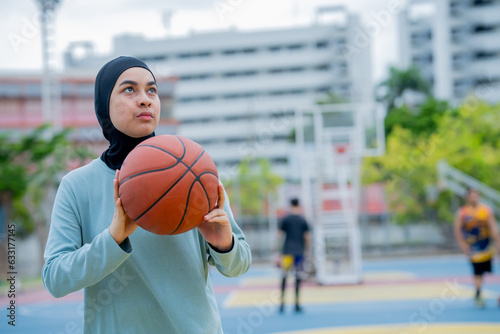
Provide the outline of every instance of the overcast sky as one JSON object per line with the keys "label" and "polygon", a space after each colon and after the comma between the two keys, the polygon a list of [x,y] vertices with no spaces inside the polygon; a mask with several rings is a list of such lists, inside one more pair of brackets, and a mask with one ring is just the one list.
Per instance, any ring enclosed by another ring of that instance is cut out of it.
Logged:
{"label": "overcast sky", "polygon": [[[175,35],[186,35],[192,30],[198,31],[222,29],[232,27],[248,30],[309,24],[313,21],[316,8],[320,6],[345,5],[348,9],[359,13],[366,23],[375,22],[374,14],[388,8],[390,2],[395,0],[244,0],[187,0],[172,2],[157,0],[140,1],[132,0],[62,0],[56,18],[56,47],[59,67],[62,63],[61,56],[70,41],[93,41],[97,53],[106,53],[110,50],[113,36],[125,33],[142,34],[151,39],[164,37],[168,34]],[[0,0],[0,32],[0,72],[15,72],[21,70],[35,70],[41,68],[41,46],[37,2],[33,0]],[[373,65],[374,78],[377,82],[385,76],[388,65],[396,62],[398,54],[397,47],[396,17],[389,17],[389,22],[372,41]],[[174,12],[168,33],[163,23],[163,13],[169,11]],[[404,4],[405,0],[400,0],[396,1]]]}

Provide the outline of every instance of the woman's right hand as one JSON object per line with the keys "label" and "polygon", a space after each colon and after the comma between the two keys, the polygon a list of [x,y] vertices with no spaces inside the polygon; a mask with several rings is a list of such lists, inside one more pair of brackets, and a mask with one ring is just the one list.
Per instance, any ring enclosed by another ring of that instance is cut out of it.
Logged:
{"label": "woman's right hand", "polygon": [[115,210],[111,224],[109,228],[110,233],[113,238],[117,243],[117,244],[121,244],[124,240],[136,230],[138,226],[131,218],[127,216],[122,206],[121,200],[119,197],[119,191],[118,193],[119,183],[118,179],[119,177],[119,170],[117,170],[113,181],[114,185],[114,194]]}

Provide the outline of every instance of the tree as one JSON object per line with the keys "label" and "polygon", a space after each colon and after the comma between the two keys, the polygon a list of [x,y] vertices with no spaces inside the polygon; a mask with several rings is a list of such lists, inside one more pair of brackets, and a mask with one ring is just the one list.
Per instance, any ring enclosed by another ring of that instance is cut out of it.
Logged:
{"label": "tree", "polygon": [[247,216],[254,216],[267,214],[265,205],[269,194],[276,195],[278,186],[283,182],[282,178],[272,172],[270,162],[263,158],[259,158],[254,161],[250,159],[245,159],[239,164],[238,173],[235,178],[229,180],[226,185],[230,192],[236,200],[233,202],[239,206],[240,214]]}
{"label": "tree", "polygon": [[500,106],[492,106],[470,98],[466,103],[453,112],[445,113],[436,121],[436,127],[434,131],[415,133],[409,129],[396,125],[387,139],[387,148],[385,156],[365,159],[363,169],[363,183],[384,182],[389,201],[389,206],[396,220],[401,223],[405,223],[414,219],[423,219],[430,211],[435,217],[437,222],[442,224],[451,223],[453,219],[453,215],[449,192],[441,191],[435,201],[429,201],[426,193],[430,187],[435,187],[437,183],[436,163],[441,159],[446,159],[449,164],[496,189],[500,189],[500,178],[496,172],[500,159],[498,152],[500,148]]}
{"label": "tree", "polygon": [[[67,171],[69,162],[74,161],[78,164],[82,164],[84,160],[93,155],[87,149],[73,146],[68,139],[69,130],[63,130],[52,135],[49,126],[45,125],[17,138],[13,135],[3,134],[0,138],[0,205],[3,210],[3,224],[4,229],[15,220],[16,224],[16,237],[22,237],[36,231],[38,236],[42,255],[47,235],[47,223],[52,205],[53,195],[60,179],[61,173]],[[1,270],[5,270],[4,265]]]}
{"label": "tree", "polygon": [[403,128],[410,130],[412,134],[417,136],[423,134],[427,135],[436,131],[438,123],[444,114],[448,112],[452,113],[456,113],[456,111],[450,107],[448,102],[435,99],[432,96],[416,109],[406,105],[394,108],[385,118],[385,132],[386,136],[390,135],[394,127],[398,125]]}
{"label": "tree", "polygon": [[377,100],[386,104],[387,108],[387,114],[391,113],[403,96],[405,92],[410,91],[424,94],[427,97],[431,96],[431,88],[429,82],[424,78],[422,76],[418,68],[414,66],[412,66],[406,69],[399,69],[395,67],[390,67],[389,73],[389,77],[377,86],[376,91]]}

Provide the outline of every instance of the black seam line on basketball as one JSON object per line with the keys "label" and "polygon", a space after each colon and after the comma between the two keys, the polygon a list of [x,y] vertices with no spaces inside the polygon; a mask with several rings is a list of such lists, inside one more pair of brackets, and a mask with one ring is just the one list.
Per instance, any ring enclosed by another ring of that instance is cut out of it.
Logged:
{"label": "black seam line on basketball", "polygon": [[127,181],[133,178],[146,174],[163,171],[170,169],[179,165],[179,162],[178,162],[173,165],[165,168],[164,168],[152,170],[141,172],[128,177],[125,179],[119,184],[120,186]]}
{"label": "black seam line on basketball", "polygon": [[201,176],[205,174],[211,174],[215,176],[216,176],[213,172],[207,171],[206,171],[197,176],[193,182],[188,193],[188,195],[186,203],[184,207],[184,212],[180,222],[179,223],[175,230],[169,233],[170,235],[174,233],[179,229],[182,224],[186,214],[188,206],[190,196],[193,186],[198,182],[199,182],[205,192],[206,196],[209,206],[209,211],[211,207],[210,204],[210,200],[207,192],[202,182],[201,181]]}
{"label": "black seam line on basketball", "polygon": [[[151,147],[157,149],[166,153],[170,155],[176,159],[177,160],[177,164],[176,165],[180,163],[181,164],[188,168],[190,168],[190,166],[189,166],[183,161],[181,160],[184,158],[186,151],[185,146],[184,148],[184,152],[182,156],[178,158],[170,152],[159,147],[152,145],[147,144],[143,145],[138,145],[140,146],[147,147]],[[180,142],[184,145],[184,143]],[[203,152],[202,155],[204,152],[203,150]]]}
{"label": "black seam line on basketball", "polygon": [[[182,161],[180,162],[185,165],[192,174],[196,177],[198,177],[195,172],[191,170],[191,169],[201,157],[205,152],[204,148],[201,153],[195,161],[189,166]],[[183,142],[180,138],[179,136],[175,136],[183,145],[185,147]]]}
{"label": "black seam line on basketball", "polygon": [[[204,173],[203,173],[198,176],[197,180],[200,184],[204,191],[208,202],[208,209],[210,212],[211,206],[210,199],[207,191],[204,185],[201,181],[200,179],[203,174],[206,174]],[[209,171],[208,173],[210,173]]]}
{"label": "black seam line on basketball", "polygon": [[196,182],[198,182],[198,179],[194,179],[196,180],[191,184],[188,194],[185,206],[184,205],[184,210],[183,215],[179,223],[175,229],[175,230],[169,233],[169,235],[171,235],[177,231],[180,227],[182,224],[186,214],[188,206],[190,195],[193,187]]}
{"label": "black seam line on basketball", "polygon": [[166,150],[154,145],[148,144],[141,144],[137,146],[139,147],[144,146],[156,148],[170,155],[179,161],[183,159],[187,151],[184,142],[177,136],[175,136],[181,143],[183,147],[183,152],[181,157],[177,157],[172,153]]}
{"label": "black seam line on basketball", "polygon": [[183,147],[183,152],[181,156],[182,157],[177,157],[172,153],[155,145],[145,144],[138,145],[138,147],[149,147],[157,149],[166,153],[174,158],[177,162],[173,165],[169,167],[161,169],[159,169],[143,172],[136,174],[133,175],[123,180],[120,184],[121,185],[128,180],[137,176],[138,176],[154,172],[163,171],[172,168],[176,166],[180,163],[184,165],[185,167],[189,167],[182,161],[186,153],[186,148],[184,144],[181,139],[177,136],[175,136],[181,143]]}
{"label": "black seam line on basketball", "polygon": [[[135,221],[139,219],[145,214],[155,205],[175,186],[188,172],[189,171],[190,171],[197,177],[197,175],[192,171],[191,170],[190,167],[186,166],[188,169],[178,178],[176,182],[159,197],[155,202],[142,213],[137,217],[138,218],[132,219]],[[203,151],[196,160],[195,160],[191,166],[194,166],[199,159],[200,159],[204,152],[205,151]]]}

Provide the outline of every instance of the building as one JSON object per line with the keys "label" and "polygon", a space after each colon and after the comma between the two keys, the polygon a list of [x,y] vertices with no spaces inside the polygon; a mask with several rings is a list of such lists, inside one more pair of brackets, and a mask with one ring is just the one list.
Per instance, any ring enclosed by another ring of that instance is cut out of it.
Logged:
{"label": "building", "polygon": [[[97,154],[107,147],[107,142],[103,136],[94,111],[94,90],[95,72],[93,76],[86,75],[84,76],[66,75],[59,77],[57,85],[60,92],[59,98],[54,100],[52,112],[50,118],[56,127],[73,128],[72,140],[95,148]],[[20,73],[16,74],[6,74],[0,75],[0,131],[17,132],[37,127],[45,123],[42,107],[42,79],[39,73]],[[162,104],[159,132],[166,133],[175,133],[178,123],[172,117],[172,109],[175,78],[169,77],[159,77],[159,94]]]}
{"label": "building", "polygon": [[412,64],[416,65],[433,86],[433,91],[436,97],[459,103],[471,94],[490,102],[500,102],[500,0],[445,0],[431,1],[413,0],[399,16],[400,46],[401,66],[406,67]]}
{"label": "building", "polygon": [[149,40],[139,36],[124,35],[115,38],[112,53],[104,56],[95,55],[90,44],[84,42],[75,43],[69,47],[65,55],[65,67],[70,73],[97,69],[110,59],[120,55],[132,55],[145,60],[155,73],[163,73],[176,76],[179,80],[176,89],[174,117],[180,121],[179,134],[190,138],[203,145],[215,161],[220,171],[234,171],[234,167],[245,157],[265,157],[271,161],[276,171],[288,178],[293,178],[289,163],[290,152],[293,148],[288,140],[293,133],[295,109],[310,108],[320,98],[324,98],[328,91],[348,101],[365,102],[372,101],[371,54],[369,45],[352,53],[346,51],[361,27],[357,16],[349,12],[343,7],[322,8],[315,23],[307,26],[276,30],[248,31],[229,30],[214,32],[192,33],[187,36]]}

